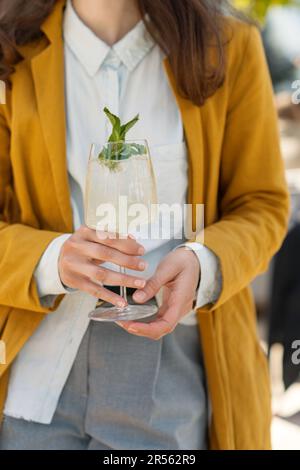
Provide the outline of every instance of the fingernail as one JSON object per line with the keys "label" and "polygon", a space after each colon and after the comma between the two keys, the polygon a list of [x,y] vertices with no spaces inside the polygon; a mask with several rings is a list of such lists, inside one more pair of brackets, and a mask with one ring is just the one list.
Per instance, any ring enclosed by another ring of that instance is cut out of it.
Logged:
{"label": "fingernail", "polygon": [[137,281],[136,279],[134,283],[135,285],[135,286],[143,288],[144,287],[146,282],[145,280],[141,280],[137,279]]}
{"label": "fingernail", "polygon": [[136,292],[133,297],[135,297],[133,298],[139,301],[143,301],[146,297],[146,294],[144,292],[140,291],[138,292]]}
{"label": "fingernail", "polygon": [[127,304],[123,301],[119,301],[118,303],[117,301],[117,306],[120,308],[124,308],[126,305]]}
{"label": "fingernail", "polygon": [[128,237],[129,238],[133,240],[137,240],[136,239],[132,234],[129,234]]}
{"label": "fingernail", "polygon": [[109,236],[107,232],[97,231],[96,234],[98,239],[101,240],[105,240],[109,238]]}
{"label": "fingernail", "polygon": [[145,254],[145,250],[144,247],[140,247],[138,250],[138,255],[142,255],[141,256]]}
{"label": "fingernail", "polygon": [[130,333],[134,333],[134,334],[138,333],[138,330],[133,328],[128,328],[128,330],[126,330]]}
{"label": "fingernail", "polygon": [[149,265],[145,262],[140,262],[139,265],[139,269],[143,270],[147,268],[148,266]]}

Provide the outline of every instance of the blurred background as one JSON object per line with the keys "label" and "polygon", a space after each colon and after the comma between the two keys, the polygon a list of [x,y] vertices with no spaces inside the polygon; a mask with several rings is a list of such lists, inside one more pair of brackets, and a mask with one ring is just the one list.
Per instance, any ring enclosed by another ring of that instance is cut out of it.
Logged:
{"label": "blurred background", "polygon": [[272,261],[269,271],[254,281],[253,288],[258,311],[258,325],[262,346],[268,354],[270,367],[273,402],[273,419],[272,430],[273,448],[279,450],[296,449],[300,450],[300,103],[300,0],[233,0],[234,5],[254,18],[261,26],[263,40],[274,88],[274,98],[278,112],[282,151],[291,198],[291,211],[289,231],[282,248]]}

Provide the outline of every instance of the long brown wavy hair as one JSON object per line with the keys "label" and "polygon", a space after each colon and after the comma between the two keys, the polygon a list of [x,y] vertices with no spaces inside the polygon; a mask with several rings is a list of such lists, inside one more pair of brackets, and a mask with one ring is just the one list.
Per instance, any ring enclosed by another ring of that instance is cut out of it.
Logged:
{"label": "long brown wavy hair", "polygon": [[[223,26],[225,14],[245,19],[230,4],[228,0],[137,0],[147,28],[152,36],[169,58],[170,63],[180,93],[186,98],[200,105],[221,86],[225,78],[226,60],[224,30]],[[23,59],[18,52],[17,47],[38,40],[43,34],[40,29],[43,22],[51,13],[58,0],[0,0],[0,79],[9,82],[9,78],[14,70],[14,65]]]}

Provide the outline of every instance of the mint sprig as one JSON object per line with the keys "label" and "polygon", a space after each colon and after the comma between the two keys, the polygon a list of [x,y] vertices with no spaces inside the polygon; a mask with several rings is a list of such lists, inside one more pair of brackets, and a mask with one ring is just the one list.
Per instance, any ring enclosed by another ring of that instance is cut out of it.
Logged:
{"label": "mint sprig", "polygon": [[127,123],[123,125],[121,125],[121,123],[120,118],[111,113],[107,107],[106,106],[103,110],[107,117],[111,123],[113,128],[112,133],[108,141],[109,142],[120,142],[125,140],[126,135],[131,128],[139,121],[139,115],[138,115],[133,119]]}
{"label": "mint sprig", "polygon": [[121,160],[125,160],[135,155],[141,155],[146,153],[146,149],[145,146],[135,143],[126,143],[125,141],[127,132],[139,121],[139,115],[127,123],[122,125],[119,117],[110,112],[106,106],[104,112],[112,125],[112,132],[108,140],[110,145],[104,146],[99,156],[99,162],[113,171],[117,171],[119,166],[118,164]]}

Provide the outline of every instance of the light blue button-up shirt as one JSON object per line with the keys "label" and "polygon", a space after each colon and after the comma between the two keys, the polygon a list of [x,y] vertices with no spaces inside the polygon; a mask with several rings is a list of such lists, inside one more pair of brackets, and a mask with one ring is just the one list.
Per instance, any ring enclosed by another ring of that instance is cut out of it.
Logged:
{"label": "light blue button-up shirt", "polygon": [[[92,33],[77,16],[70,1],[68,1],[64,19],[66,104],[67,117],[67,148],[68,168],[75,230],[83,223],[83,198],[89,151],[92,142],[105,142],[112,130],[102,112],[105,105],[125,122],[139,113],[141,119],[128,135],[128,139],[148,139],[157,183],[158,202],[170,204],[176,203],[183,205],[186,201],[188,182],[188,161],[181,116],[163,67],[163,53],[151,38],[141,22],[120,41],[111,48]],[[60,250],[69,233],[54,240],[46,250],[40,261],[35,274],[40,295],[44,302],[52,302],[56,295],[66,293],[65,297],[56,312],[47,316],[19,354],[12,368],[4,414],[46,424],[51,422],[58,400],[75,358],[81,341],[89,323],[88,312],[94,308],[96,299],[80,291],[67,293],[59,279],[57,263]],[[192,244],[201,264],[201,280],[198,292],[197,305],[202,306],[217,299],[221,285],[218,262],[214,254],[199,244]],[[160,260],[183,240],[142,240],[150,267],[144,274],[147,278],[154,272]],[[192,311],[181,323],[196,325],[196,315]],[[106,262],[105,266],[113,267]]]}

